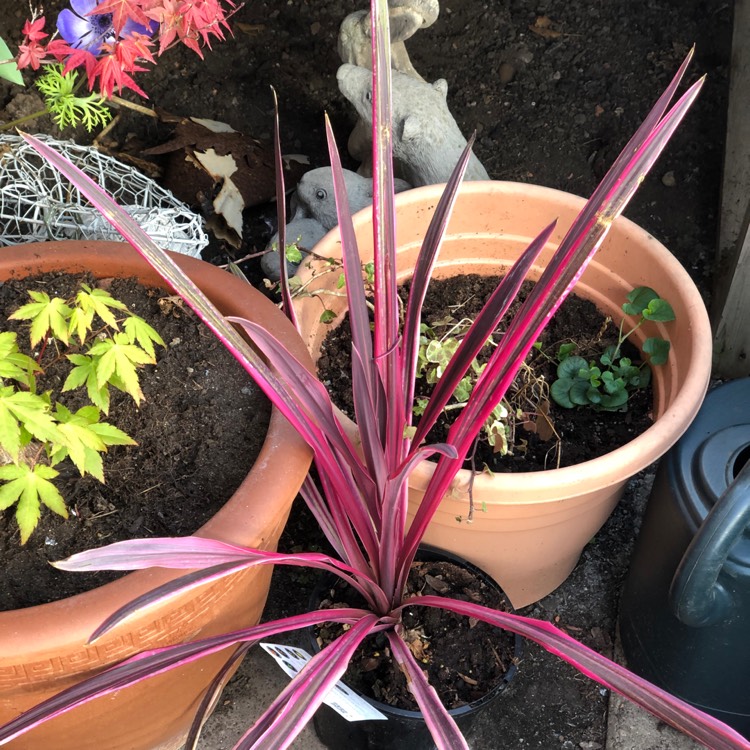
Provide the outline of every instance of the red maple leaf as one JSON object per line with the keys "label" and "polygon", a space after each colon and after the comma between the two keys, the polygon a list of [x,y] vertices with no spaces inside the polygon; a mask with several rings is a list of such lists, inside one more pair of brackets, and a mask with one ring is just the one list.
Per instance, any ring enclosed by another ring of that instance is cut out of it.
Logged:
{"label": "red maple leaf", "polygon": [[148,17],[160,24],[159,35],[160,39],[159,56],[177,40],[201,56],[200,40],[210,48],[210,37],[215,36],[224,40],[223,27],[228,29],[225,11],[218,0],[148,0],[149,4],[145,11]]}
{"label": "red maple leaf", "polygon": [[180,0],[163,0],[160,2],[150,4],[150,7],[146,9],[145,13],[149,19],[156,21],[159,25],[159,39],[160,43],[159,52],[160,56],[173,41],[178,34],[178,29],[181,23]]}
{"label": "red maple leaf", "polygon": [[127,21],[131,20],[141,25],[148,27],[149,23],[149,19],[143,9],[141,0],[102,0],[95,9],[87,14],[89,16],[93,15],[112,14],[112,23],[115,30],[118,34],[122,31]]}
{"label": "red maple leaf", "polygon": [[45,24],[45,19],[43,16],[35,20],[27,20],[24,25],[22,32],[25,38],[25,42],[38,42],[42,39],[48,36],[48,34],[43,32],[42,30]]}
{"label": "red maple leaf", "polygon": [[121,63],[124,70],[129,71],[144,70],[136,66],[137,60],[145,60],[152,63],[156,62],[149,48],[154,43],[147,35],[133,33],[126,38],[118,41],[114,47],[113,52]]}
{"label": "red maple leaf", "polygon": [[[97,62],[97,58],[89,51],[85,49],[77,49],[66,45],[67,49],[60,48],[60,52],[67,57],[63,72],[64,76],[73,69],[83,65],[85,68],[87,77],[89,80],[89,88],[91,88],[91,78],[94,72]],[[48,49],[53,45],[49,44]]]}
{"label": "red maple leaf", "polygon": [[121,41],[114,44],[107,44],[103,46],[104,54],[97,59],[95,68],[89,78],[89,88],[92,90],[98,78],[101,95],[110,98],[116,88],[119,94],[124,88],[128,88],[134,91],[144,98],[148,98],[145,92],[140,88],[129,74],[131,72],[141,72],[147,69],[134,63],[126,70],[118,48],[123,42]]}
{"label": "red maple leaf", "polygon": [[19,45],[19,53],[16,60],[16,67],[20,70],[30,66],[34,71],[38,70],[45,57],[45,48],[38,42],[33,41],[26,44]]}

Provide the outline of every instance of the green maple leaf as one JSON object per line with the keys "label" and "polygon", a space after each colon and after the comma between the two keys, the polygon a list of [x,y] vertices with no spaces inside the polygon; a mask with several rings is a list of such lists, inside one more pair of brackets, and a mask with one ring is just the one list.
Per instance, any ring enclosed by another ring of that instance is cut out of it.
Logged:
{"label": "green maple leaf", "polygon": [[0,511],[16,505],[15,517],[21,533],[21,544],[25,544],[38,523],[41,513],[42,504],[66,519],[68,515],[64,500],[51,480],[58,476],[58,472],[49,466],[38,464],[34,466],[8,464],[0,467],[0,480],[7,482],[0,487]]}
{"label": "green maple leaf", "polygon": [[155,354],[154,343],[164,347],[164,342],[158,332],[143,319],[136,315],[132,315],[124,321],[123,326],[124,330],[128,337],[130,343],[137,343],[142,349],[148,353],[151,358],[151,363],[155,363]]}
{"label": "green maple leaf", "polygon": [[73,413],[61,404],[57,403],[55,415],[60,423],[60,429],[66,439],[66,443],[54,452],[52,458],[54,464],[68,456],[76,466],[82,476],[90,474],[96,477],[99,481],[104,482],[102,458],[100,454],[106,452],[109,445],[135,445],[136,443],[125,433],[109,423],[99,422],[100,412],[95,406],[85,406]]}
{"label": "green maple leaf", "polygon": [[86,385],[89,400],[105,414],[109,414],[110,398],[108,385],[99,386],[97,377],[96,362],[94,358],[79,354],[66,355],[75,366],[71,371],[63,384],[62,391],[65,392]]}
{"label": "green maple leaf", "polygon": [[0,389],[0,444],[15,460],[23,441],[23,431],[43,442],[64,443],[64,438],[50,413],[49,401],[42,396],[27,392],[17,391],[12,387],[8,386]]}
{"label": "green maple leaf", "polygon": [[91,347],[88,353],[96,358],[97,383],[100,388],[115,376],[122,385],[124,389],[139,405],[143,397],[138,379],[137,370],[138,366],[151,363],[152,359],[143,349],[129,342],[127,334],[123,333],[117,333],[110,339],[98,343]]}
{"label": "green maple leaf", "polygon": [[17,344],[17,338],[15,332],[0,332],[0,378],[12,379],[30,388],[33,378],[33,373],[42,371],[33,359],[19,351]]}
{"label": "green maple leaf", "polygon": [[137,443],[126,433],[108,422],[98,422],[91,425],[91,431],[95,433],[102,441],[106,446],[123,445],[137,445]]}
{"label": "green maple leaf", "polygon": [[71,316],[69,324],[69,330],[71,334],[75,333],[82,344],[92,327],[94,315],[98,315],[105,324],[114,329],[119,330],[118,322],[112,310],[127,311],[127,306],[122,302],[112,297],[109,293],[102,289],[94,288],[94,289],[82,283],[81,289],[77,294],[75,300],[76,306]]}
{"label": "green maple leaf", "polygon": [[67,345],[69,340],[68,327],[68,320],[73,311],[61,297],[50,298],[45,292],[29,291],[29,295],[34,301],[21,307],[9,316],[10,319],[31,321],[30,338],[31,346],[35,347],[50,330],[55,338]]}

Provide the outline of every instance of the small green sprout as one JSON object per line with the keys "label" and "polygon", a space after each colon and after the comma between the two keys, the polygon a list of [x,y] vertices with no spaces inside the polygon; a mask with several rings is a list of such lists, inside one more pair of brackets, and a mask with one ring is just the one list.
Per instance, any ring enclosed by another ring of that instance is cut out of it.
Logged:
{"label": "small green sprout", "polygon": [[[74,298],[67,300],[36,291],[29,291],[31,301],[12,313],[10,319],[28,321],[30,347],[40,350],[36,360],[19,349],[16,332],[0,332],[0,511],[15,506],[15,516],[24,545],[38,524],[43,506],[63,517],[68,515],[65,502],[54,482],[59,472],[53,467],[68,458],[82,476],[89,474],[104,483],[102,454],[111,446],[136,444],[126,433],[100,418],[109,412],[111,387],[128,393],[138,405],[143,398],[137,372],[144,364],[155,363],[155,345],[165,346],[159,334],[143,319],[129,312],[126,306],[103,290],[82,285]],[[37,393],[37,377],[46,354],[51,363],[66,359],[73,365],[61,389],[63,393],[85,386],[90,404],[73,411],[58,401],[53,405],[51,392]]]}
{"label": "small green sprout", "polygon": [[651,379],[650,365],[657,366],[666,363],[670,348],[670,341],[654,336],[645,340],[642,349],[648,360],[636,365],[630,358],[621,356],[622,344],[647,320],[658,322],[668,322],[675,319],[675,314],[670,304],[649,287],[638,287],[630,292],[622,308],[626,314],[639,320],[627,333],[623,333],[625,318],[620,323],[617,345],[607,347],[596,362],[574,354],[577,344],[569,343],[561,345],[557,353],[558,362],[557,380],[551,384],[550,393],[555,402],[565,408],[584,406],[607,411],[626,410],[629,397],[634,390],[648,386]]}
{"label": "small green sprout", "polygon": [[285,250],[285,256],[287,261],[294,264],[299,264],[303,258],[302,252],[299,247],[299,243],[301,242],[301,237],[297,237],[296,241],[286,245]]}
{"label": "small green sprout", "polygon": [[43,65],[45,73],[36,81],[36,85],[44,98],[47,109],[60,129],[70,126],[75,127],[80,123],[90,132],[100,126],[104,126],[111,120],[112,116],[104,98],[99,93],[93,93],[83,96],[76,94],[81,85],[77,83],[78,73],[72,70],[63,75],[63,63]]}
{"label": "small green sprout", "polygon": [[[420,344],[417,356],[417,378],[424,377],[427,383],[434,385],[439,379],[461,343],[461,339],[470,326],[471,321],[465,320],[456,322],[450,317],[430,325],[422,323],[420,327]],[[502,400],[494,409],[483,426],[483,435],[494,451],[505,455],[511,452],[511,448],[508,403]],[[474,386],[485,367],[475,358],[472,362],[468,374],[459,381],[453,393],[455,403],[447,406],[446,410],[464,407],[468,401]],[[417,397],[413,409],[415,416],[423,414],[428,402],[427,398]],[[448,330],[444,335],[438,336],[435,329],[448,326]],[[491,338],[488,343],[494,344]]]}

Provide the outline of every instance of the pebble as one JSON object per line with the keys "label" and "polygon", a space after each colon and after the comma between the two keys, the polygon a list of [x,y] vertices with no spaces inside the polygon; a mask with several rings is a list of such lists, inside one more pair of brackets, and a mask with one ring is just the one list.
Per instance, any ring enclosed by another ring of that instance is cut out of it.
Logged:
{"label": "pebble", "polygon": [[504,85],[512,81],[515,76],[516,72],[516,68],[511,64],[507,62],[503,62],[500,66],[498,70],[498,76],[500,84]]}
{"label": "pebble", "polygon": [[661,180],[663,185],[671,188],[676,186],[677,182],[674,171],[670,170],[663,175]]}

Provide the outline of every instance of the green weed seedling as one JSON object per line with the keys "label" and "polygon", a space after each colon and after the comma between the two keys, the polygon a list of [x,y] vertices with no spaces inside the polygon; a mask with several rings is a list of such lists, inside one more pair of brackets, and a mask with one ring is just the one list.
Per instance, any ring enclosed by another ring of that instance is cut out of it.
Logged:
{"label": "green weed seedling", "polygon": [[[0,511],[15,506],[15,517],[24,545],[38,524],[43,506],[63,517],[68,515],[65,502],[54,482],[60,473],[53,467],[68,458],[82,476],[89,474],[104,482],[102,455],[112,445],[135,445],[134,441],[124,432],[100,417],[110,411],[110,386],[129,394],[138,405],[143,398],[137,370],[144,365],[155,363],[155,345],[165,346],[161,337],[146,321],[128,311],[127,307],[104,290],[82,286],[74,298],[67,300],[38,291],[29,291],[30,301],[10,315],[11,319],[28,321],[30,352],[39,351],[35,358],[19,349],[16,332],[0,332]],[[52,391],[38,392],[37,377],[46,367],[66,359],[71,366],[61,389],[62,393],[85,387],[90,403],[73,411],[53,398]]]}
{"label": "green weed seedling", "polygon": [[630,358],[621,356],[622,345],[645,321],[666,322],[675,320],[675,314],[670,304],[649,287],[638,287],[631,291],[622,307],[624,312],[638,321],[627,333],[623,333],[624,317],[620,324],[617,344],[606,348],[597,361],[588,361],[583,357],[573,353],[578,346],[574,343],[562,344],[557,353],[559,362],[556,381],[551,384],[550,393],[555,402],[565,408],[584,406],[607,411],[626,410],[629,397],[634,390],[646,387],[651,381],[651,371],[649,365],[656,366],[664,364],[667,360],[670,348],[670,342],[659,337],[647,338],[641,350],[646,357],[640,364],[634,364]]}
{"label": "green weed seedling", "polygon": [[[420,342],[418,351],[416,376],[420,378],[424,377],[428,384],[435,385],[438,381],[461,344],[461,340],[471,324],[470,320],[456,321],[450,318],[436,322],[433,327],[423,322],[420,326]],[[508,403],[504,400],[496,406],[482,427],[482,435],[495,451],[505,455],[512,451],[512,427],[509,423]],[[485,367],[475,357],[471,363],[466,376],[459,381],[452,395],[455,402],[444,407],[445,411],[463,408],[469,400],[475,384]],[[422,416],[429,400],[420,396],[415,399],[413,410],[415,415]],[[448,331],[440,337],[435,329],[448,326]],[[490,337],[488,344],[494,346],[495,342]]]}

